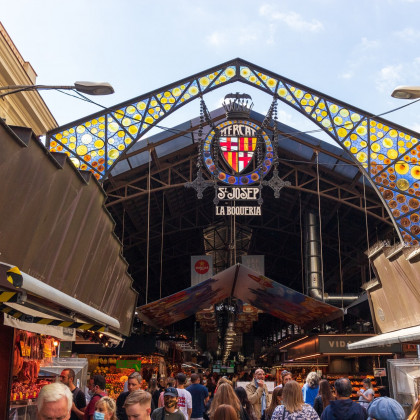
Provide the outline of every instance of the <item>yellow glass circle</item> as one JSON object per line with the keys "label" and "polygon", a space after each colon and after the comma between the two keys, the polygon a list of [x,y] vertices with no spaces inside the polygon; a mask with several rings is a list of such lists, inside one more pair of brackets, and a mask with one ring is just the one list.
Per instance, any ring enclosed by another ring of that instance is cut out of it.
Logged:
{"label": "yellow glass circle", "polygon": [[176,89],[175,87],[172,91],[172,95],[175,97],[177,97],[181,95],[182,93],[181,89],[178,86]]}
{"label": "yellow glass circle", "polygon": [[139,102],[137,105],[137,109],[141,111],[145,109],[146,107],[146,103],[144,102]]}
{"label": "yellow glass circle", "polygon": [[278,92],[279,96],[284,97],[286,96],[288,92],[287,91],[285,88],[279,88],[277,94]]}
{"label": "yellow glass circle", "polygon": [[338,136],[343,137],[345,137],[347,134],[347,130],[346,130],[343,128],[339,128],[337,131]]}
{"label": "yellow glass circle", "polygon": [[411,174],[413,178],[417,180],[420,179],[420,166],[414,166],[411,170]]}
{"label": "yellow glass circle", "polygon": [[119,151],[115,149],[112,149],[108,151],[108,157],[111,159],[115,160],[119,155]]}
{"label": "yellow glass circle", "polygon": [[145,118],[145,122],[149,124],[151,124],[155,121],[154,120],[151,116],[149,116]]}
{"label": "yellow glass circle", "polygon": [[371,146],[371,150],[375,152],[379,152],[380,148],[380,145],[377,143],[373,143]]}
{"label": "yellow glass circle", "polygon": [[100,148],[104,147],[104,142],[101,140],[96,140],[94,144],[94,146],[98,149],[102,149]]}
{"label": "yellow glass circle", "polygon": [[406,163],[402,161],[400,161],[395,164],[395,169],[398,174],[407,174],[409,171],[409,165]]}
{"label": "yellow glass circle", "polygon": [[130,126],[128,130],[130,134],[134,135],[137,134],[138,130],[137,126],[133,125],[131,126]]}
{"label": "yellow glass circle", "polygon": [[356,156],[357,160],[360,162],[366,162],[367,158],[367,154],[363,152],[359,152]]}
{"label": "yellow glass circle", "polygon": [[360,121],[361,118],[359,114],[355,113],[353,113],[350,118],[352,118],[350,119],[354,122],[356,122]]}
{"label": "yellow glass circle", "polygon": [[128,126],[132,124],[132,122],[130,118],[124,118],[122,121],[123,126],[127,127]]}
{"label": "yellow glass circle", "polygon": [[333,114],[337,113],[339,109],[337,105],[333,104],[329,107],[330,112],[334,113]]}
{"label": "yellow glass circle", "polygon": [[392,149],[388,150],[387,154],[388,158],[392,159],[393,160],[397,158],[398,157],[398,153],[395,149]]}
{"label": "yellow glass circle", "polygon": [[251,72],[249,68],[246,67],[241,69],[240,74],[242,77],[247,78],[250,76]]}
{"label": "yellow glass circle", "polygon": [[196,95],[199,91],[197,86],[191,86],[188,90],[188,92],[192,95]]}
{"label": "yellow glass circle", "polygon": [[206,77],[201,77],[203,78],[200,78],[199,82],[201,86],[206,87],[210,84],[210,80]]}
{"label": "yellow glass circle", "polygon": [[135,111],[136,113],[136,108],[133,106],[128,106],[126,110],[127,113],[130,114],[134,114]]}
{"label": "yellow glass circle", "polygon": [[124,111],[120,109],[121,110],[117,110],[114,114],[115,118],[119,119],[123,118],[124,114]]}
{"label": "yellow glass circle", "polygon": [[387,137],[386,137],[384,138],[383,138],[382,142],[384,146],[384,147],[389,148],[393,146],[393,140]]}
{"label": "yellow glass circle", "polygon": [[226,73],[226,76],[230,78],[234,76],[235,76],[236,72],[234,68],[228,68],[225,73]]}
{"label": "yellow glass circle", "polygon": [[398,179],[396,184],[399,189],[403,191],[406,191],[409,187],[410,186],[409,181],[403,178],[399,178],[401,179]]}
{"label": "yellow glass circle", "polygon": [[358,126],[356,130],[357,134],[360,134],[358,135],[363,136],[367,134],[367,130],[366,127],[362,126]]}
{"label": "yellow glass circle", "polygon": [[85,131],[85,127],[81,125],[79,125],[76,129],[77,133],[81,134],[82,133]]}
{"label": "yellow glass circle", "polygon": [[83,145],[79,145],[76,149],[76,153],[81,156],[84,156],[87,152],[88,151],[87,146]]}

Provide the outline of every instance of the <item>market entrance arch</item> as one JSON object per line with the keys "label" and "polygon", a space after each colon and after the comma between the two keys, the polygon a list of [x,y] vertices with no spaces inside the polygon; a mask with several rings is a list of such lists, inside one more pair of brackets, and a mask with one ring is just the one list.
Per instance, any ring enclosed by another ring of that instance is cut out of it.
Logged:
{"label": "market entrance arch", "polygon": [[390,216],[401,242],[417,245],[420,239],[420,200],[420,146],[417,133],[272,72],[241,59],[237,58],[84,118],[51,131],[47,134],[47,141],[51,151],[65,152],[78,168],[92,172],[98,180],[104,180],[121,157],[152,128],[169,115],[191,101],[213,90],[234,82],[242,82],[277,98],[310,119],[347,151],[377,192]]}

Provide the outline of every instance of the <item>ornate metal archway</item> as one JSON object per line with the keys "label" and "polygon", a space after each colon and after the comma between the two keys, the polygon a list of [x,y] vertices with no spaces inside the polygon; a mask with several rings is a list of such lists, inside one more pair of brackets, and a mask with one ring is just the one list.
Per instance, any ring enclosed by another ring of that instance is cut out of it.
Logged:
{"label": "ornate metal archway", "polygon": [[239,81],[261,90],[287,104],[310,119],[329,135],[345,150],[349,153],[376,190],[390,215],[401,241],[411,244],[418,244],[420,240],[420,151],[419,134],[286,78],[238,58],[140,96],[51,131],[46,135],[50,151],[65,152],[79,169],[91,171],[98,180],[104,180],[119,159],[146,133],[168,115],[198,97],[227,84]]}

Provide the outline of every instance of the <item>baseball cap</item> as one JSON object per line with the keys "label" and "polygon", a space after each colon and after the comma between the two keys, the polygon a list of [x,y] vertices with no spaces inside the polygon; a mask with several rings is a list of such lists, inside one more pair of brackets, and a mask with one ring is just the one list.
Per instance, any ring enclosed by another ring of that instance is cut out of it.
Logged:
{"label": "baseball cap", "polygon": [[400,404],[395,400],[391,398],[387,397],[380,397],[374,399],[370,404],[368,408],[368,414],[369,418],[373,418],[377,420],[401,420],[405,419],[405,414],[404,410]]}
{"label": "baseball cap", "polygon": [[178,392],[176,388],[172,387],[167,387],[164,392],[164,396],[167,396],[178,397]]}

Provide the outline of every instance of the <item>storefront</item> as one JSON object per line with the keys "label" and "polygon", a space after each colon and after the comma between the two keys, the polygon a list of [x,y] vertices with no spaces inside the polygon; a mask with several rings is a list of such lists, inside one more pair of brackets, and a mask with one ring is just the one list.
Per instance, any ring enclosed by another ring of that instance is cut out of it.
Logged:
{"label": "storefront", "polygon": [[303,337],[280,347],[282,351],[287,351],[286,362],[276,366],[277,372],[277,380],[279,381],[282,369],[291,371],[295,379],[302,384],[310,371],[317,371],[319,375],[329,380],[331,384],[338,378],[345,376],[351,380],[353,387],[353,393],[352,397],[357,398],[356,392],[362,385],[362,380],[368,376],[371,380],[377,394],[377,387],[387,385],[386,377],[382,376],[383,372],[381,368],[386,367],[386,361],[393,358],[402,353],[402,344],[396,344],[374,347],[360,351],[352,351],[348,349],[347,345],[373,336],[365,334],[344,335],[320,335]]}

